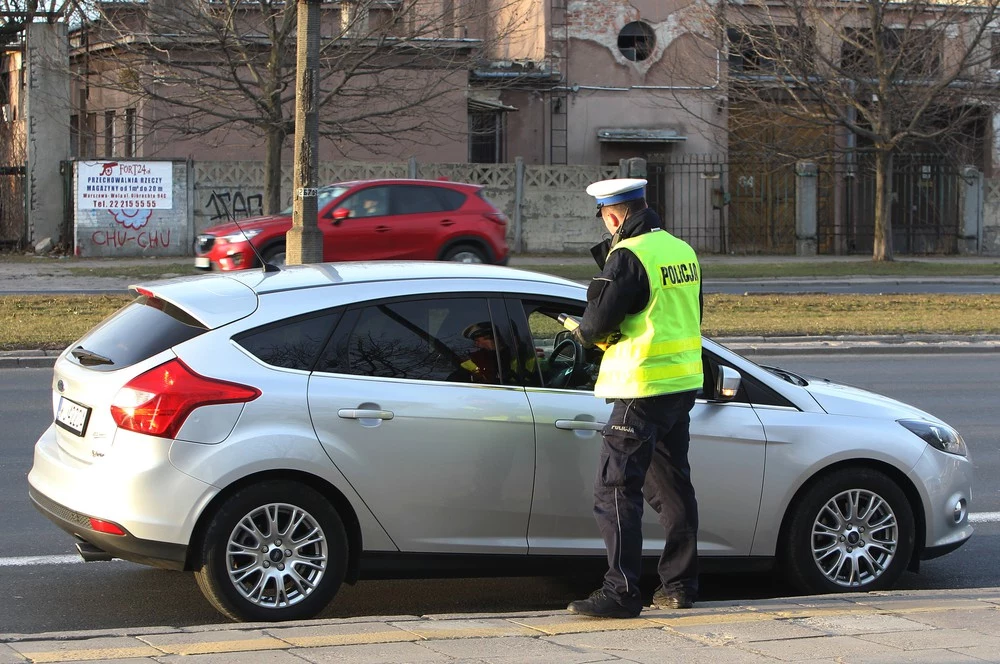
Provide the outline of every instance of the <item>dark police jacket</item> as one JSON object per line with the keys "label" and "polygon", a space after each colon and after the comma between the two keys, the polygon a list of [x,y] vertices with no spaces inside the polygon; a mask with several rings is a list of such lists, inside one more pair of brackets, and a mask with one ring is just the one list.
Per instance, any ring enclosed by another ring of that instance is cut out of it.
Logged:
{"label": "dark police jacket", "polygon": [[[646,271],[634,253],[625,247],[610,254],[611,240],[606,240],[590,250],[600,266],[603,262],[601,274],[593,279],[587,290],[588,302],[581,324],[572,335],[587,348],[613,336],[626,316],[639,313],[647,306],[650,298],[649,281]],[[661,219],[650,207],[630,215],[617,233],[621,239],[634,237],[662,227]],[[703,309],[702,297],[699,292],[699,299]]]}

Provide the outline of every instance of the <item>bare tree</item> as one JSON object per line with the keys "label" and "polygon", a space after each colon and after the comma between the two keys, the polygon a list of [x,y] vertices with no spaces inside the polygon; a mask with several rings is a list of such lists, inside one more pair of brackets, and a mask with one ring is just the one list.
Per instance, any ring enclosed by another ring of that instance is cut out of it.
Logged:
{"label": "bare tree", "polygon": [[718,1],[689,16],[687,29],[696,37],[694,50],[714,59],[728,53],[728,67],[723,67],[722,90],[729,108],[724,121],[730,151],[742,150],[799,159],[833,151],[850,154],[869,153],[872,157],[875,180],[875,223],[873,260],[893,260],[891,219],[893,159],[901,150],[942,150],[965,159],[979,149],[995,103],[997,90],[993,43],[1000,0],[955,1],[911,0],[902,3],[885,0],[746,0],[742,2]]}
{"label": "bare tree", "polygon": [[[231,131],[248,131],[265,142],[265,212],[278,212],[281,199],[282,152],[294,130],[296,3],[279,0],[154,0],[138,2],[118,1],[94,4],[88,15],[95,17],[80,29],[87,33],[88,85],[115,92],[132,103],[155,102],[167,111],[143,116],[145,132],[154,132],[161,142],[173,137],[199,137],[208,142],[225,143]],[[430,143],[450,126],[443,120],[456,110],[440,107],[443,92],[466,86],[468,69],[496,43],[515,30],[522,19],[501,0],[429,2],[425,0],[347,0],[322,5],[320,40],[319,134],[343,154],[358,146],[377,154],[401,136],[415,142]]]}

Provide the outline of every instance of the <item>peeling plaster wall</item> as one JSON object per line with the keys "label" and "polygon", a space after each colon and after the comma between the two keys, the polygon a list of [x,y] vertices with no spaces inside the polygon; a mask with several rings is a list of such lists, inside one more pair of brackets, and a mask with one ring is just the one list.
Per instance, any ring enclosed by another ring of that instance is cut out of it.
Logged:
{"label": "peeling plaster wall", "polygon": [[[560,42],[554,31],[549,51],[565,50],[566,59],[562,65],[568,91],[568,164],[609,164],[626,157],[671,154],[718,152],[725,144],[723,106],[720,102],[718,53],[697,48],[700,44],[691,38],[691,30],[698,30],[700,13],[706,5],[672,0],[569,0],[566,13],[568,43]],[[541,124],[541,139],[549,141],[548,107],[542,113],[510,121],[509,155],[525,155],[526,163],[536,163],[529,157],[539,140],[537,126]],[[624,25],[640,19],[652,27],[656,43],[649,57],[641,61],[628,60],[618,48],[618,36]],[[665,143],[602,143],[597,140],[598,128],[674,129],[688,140]]]}

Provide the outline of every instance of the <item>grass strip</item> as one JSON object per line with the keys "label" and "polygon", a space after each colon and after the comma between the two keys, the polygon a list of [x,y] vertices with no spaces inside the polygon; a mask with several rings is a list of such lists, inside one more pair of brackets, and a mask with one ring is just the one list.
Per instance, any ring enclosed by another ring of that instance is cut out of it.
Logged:
{"label": "grass strip", "polygon": [[[1000,277],[1000,262],[964,261],[960,259],[905,259],[889,262],[875,262],[865,259],[847,259],[820,257],[813,261],[791,260],[779,262],[747,262],[739,258],[715,257],[710,255],[702,258],[702,266],[705,279],[741,279],[863,277],[960,277],[965,276]],[[74,266],[71,258],[63,261],[50,261],[35,265],[45,269],[47,274],[67,273],[76,277],[128,278],[138,280],[152,280],[183,275],[205,274],[188,260],[150,260],[142,264],[127,264],[110,261],[106,266]],[[596,266],[589,261],[585,264],[561,263],[559,257],[553,256],[550,263],[530,265],[518,265],[515,257],[513,266],[567,278],[580,280],[592,278],[597,273]],[[2,262],[29,262],[11,260],[5,256]]]}
{"label": "grass strip", "polygon": [[[1000,295],[949,295],[927,294],[873,295],[814,294],[747,295],[706,294],[703,332],[711,337],[759,336],[925,334],[1000,335]],[[0,350],[65,348],[104,318],[131,299],[124,295],[0,295]]]}

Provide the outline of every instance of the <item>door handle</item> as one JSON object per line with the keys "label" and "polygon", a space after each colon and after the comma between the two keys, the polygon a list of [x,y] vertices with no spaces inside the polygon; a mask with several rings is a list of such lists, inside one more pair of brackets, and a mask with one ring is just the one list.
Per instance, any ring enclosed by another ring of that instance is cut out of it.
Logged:
{"label": "door handle", "polygon": [[383,225],[379,225],[374,228],[374,231],[378,233],[382,233],[387,232],[391,230],[391,227]]}
{"label": "door handle", "polygon": [[338,416],[345,419],[372,419],[389,420],[393,419],[394,415],[392,411],[385,410],[363,409],[339,409]]}
{"label": "door handle", "polygon": [[454,220],[448,219],[444,219],[439,223],[443,226],[451,226],[455,224]]}
{"label": "door handle", "polygon": [[577,430],[598,431],[602,431],[606,423],[577,420],[556,420],[555,423],[556,428],[564,430]]}

